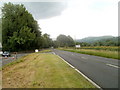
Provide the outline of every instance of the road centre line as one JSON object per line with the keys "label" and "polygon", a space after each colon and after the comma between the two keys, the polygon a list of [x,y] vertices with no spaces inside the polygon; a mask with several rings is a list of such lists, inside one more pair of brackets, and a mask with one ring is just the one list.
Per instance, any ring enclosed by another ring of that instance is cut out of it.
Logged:
{"label": "road centre line", "polygon": [[95,86],[101,90],[103,90],[101,87],[94,82],[81,72],[73,66],[66,61],[61,57],[55,53],[54,54],[56,55],[66,63],[71,67],[73,68],[79,73],[86,79],[90,82]]}
{"label": "road centre line", "polygon": [[82,57],[80,58],[87,59],[86,57]]}
{"label": "road centre line", "polygon": [[120,68],[120,67],[119,67],[115,65],[110,64],[106,64],[106,65],[116,68]]}
{"label": "road centre line", "polygon": [[51,52],[51,53],[56,55],[55,52]]}

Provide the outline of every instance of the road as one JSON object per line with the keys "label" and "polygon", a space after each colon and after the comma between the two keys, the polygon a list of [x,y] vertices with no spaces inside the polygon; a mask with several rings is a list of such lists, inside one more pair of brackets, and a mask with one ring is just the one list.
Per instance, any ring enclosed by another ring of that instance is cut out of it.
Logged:
{"label": "road", "polygon": [[53,52],[58,55],[64,59],[80,71],[89,78],[102,88],[118,88],[119,84],[118,86],[118,70],[120,67],[118,67],[118,64],[119,60],[106,58],[95,56],[82,54],[71,52],[59,50],[54,49]]}
{"label": "road", "polygon": [[16,58],[14,54],[11,55],[11,57],[0,57],[0,67],[5,65],[13,61],[17,60],[19,58],[28,54],[31,54],[29,53],[20,53],[22,54],[17,54],[17,59]]}

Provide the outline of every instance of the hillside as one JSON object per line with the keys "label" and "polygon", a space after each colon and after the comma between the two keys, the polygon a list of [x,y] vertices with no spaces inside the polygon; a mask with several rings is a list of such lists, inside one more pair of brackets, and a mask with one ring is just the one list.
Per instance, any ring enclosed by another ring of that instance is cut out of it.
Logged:
{"label": "hillside", "polygon": [[111,36],[101,36],[99,37],[87,37],[82,39],[78,39],[77,42],[83,42],[92,43],[98,41],[110,39],[115,37]]}

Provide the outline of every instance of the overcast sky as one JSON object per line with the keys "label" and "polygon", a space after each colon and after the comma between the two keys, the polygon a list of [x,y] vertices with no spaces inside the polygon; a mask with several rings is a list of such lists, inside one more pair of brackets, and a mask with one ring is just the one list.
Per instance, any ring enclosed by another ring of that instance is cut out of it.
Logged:
{"label": "overcast sky", "polygon": [[[41,1],[43,2],[37,2],[38,3],[32,2],[28,2],[24,3],[24,4],[30,13],[32,13],[34,17],[38,22],[41,28],[43,28],[40,30],[44,33],[46,33],[50,34],[51,38],[56,38],[59,34],[63,34],[72,36],[74,38],[79,39],[90,36],[101,36],[108,35],[117,36],[118,34],[118,1],[120,0],[62,0],[62,2],[48,2],[53,0],[47,0],[47,2],[45,2]],[[10,0],[13,1],[18,1],[16,0]],[[61,0],[56,0],[59,1]],[[19,0],[21,1],[23,0]],[[36,0],[38,1],[40,0]]]}

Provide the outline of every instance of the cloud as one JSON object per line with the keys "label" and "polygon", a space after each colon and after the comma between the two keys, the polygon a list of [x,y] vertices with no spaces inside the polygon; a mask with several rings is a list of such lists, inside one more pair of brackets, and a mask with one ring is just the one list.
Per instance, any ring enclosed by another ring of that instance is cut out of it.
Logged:
{"label": "cloud", "polygon": [[[79,39],[80,38],[82,38],[90,36],[99,36],[110,35],[117,36],[118,34],[118,12],[117,1],[104,1],[96,0],[99,2],[97,2],[94,0],[91,3],[89,0],[85,0],[89,2],[86,3],[85,1],[80,1],[80,0],[76,2],[72,2],[74,1],[68,3],[68,7],[67,9],[63,11],[61,15],[56,17],[44,20],[40,20],[38,21],[42,29],[43,33],[48,33],[54,38],[60,34],[70,35],[74,38],[75,37]],[[97,5],[97,4],[99,4],[98,8]]]}
{"label": "cloud", "polygon": [[52,38],[54,38],[60,34],[62,34],[71,35],[72,37],[81,38],[91,36],[97,36],[110,35],[117,36],[118,34],[118,1],[120,0],[68,0],[68,2],[29,2],[23,3],[27,9],[35,18],[38,22],[41,28],[43,33],[47,33],[51,35]]}
{"label": "cloud", "polygon": [[[24,5],[26,8],[33,16],[36,20],[42,19],[46,19],[57,16],[61,15],[62,11],[64,11],[67,7],[67,2],[63,1],[65,2],[33,2],[35,1],[31,2],[23,2],[25,1],[21,2],[13,2],[13,1],[10,3],[17,4],[24,4]],[[1,2],[1,6],[0,4],[1,7],[4,3],[9,3],[7,2]]]}
{"label": "cloud", "polygon": [[25,2],[23,3],[27,9],[34,17],[34,18],[38,20],[39,19],[45,19],[57,16],[61,15],[62,11],[64,11],[66,9],[67,5],[67,3],[65,2]]}

